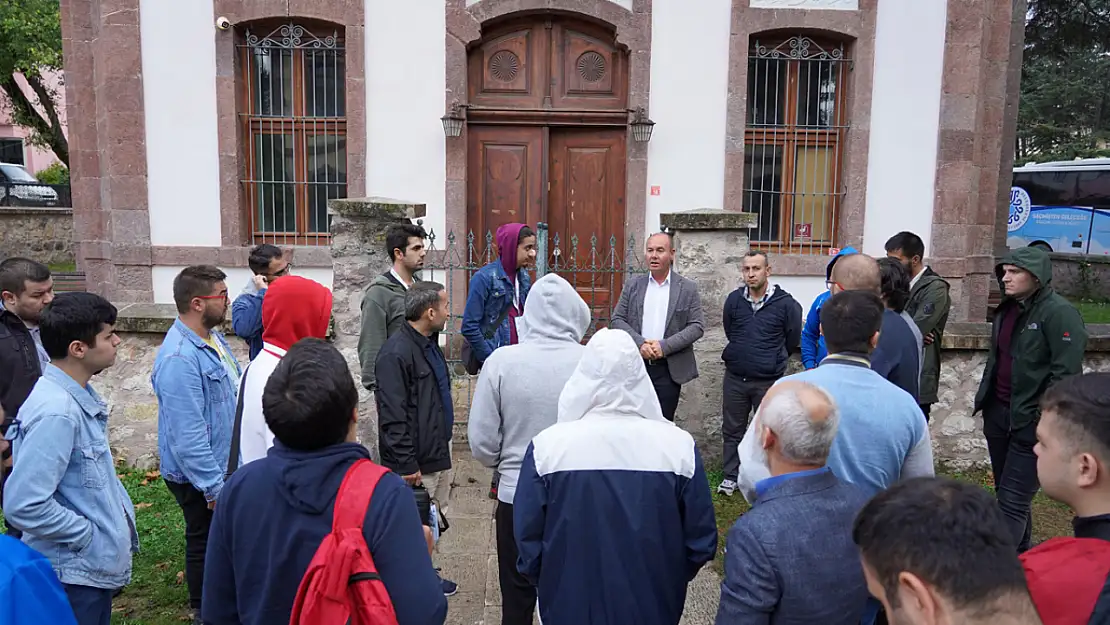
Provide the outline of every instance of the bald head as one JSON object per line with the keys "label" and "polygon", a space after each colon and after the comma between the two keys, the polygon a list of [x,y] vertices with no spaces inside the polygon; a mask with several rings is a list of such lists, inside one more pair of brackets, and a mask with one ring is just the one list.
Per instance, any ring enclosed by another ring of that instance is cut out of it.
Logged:
{"label": "bald head", "polygon": [[881,294],[881,272],[877,261],[873,258],[864,254],[852,254],[839,258],[834,265],[831,276],[832,281],[844,290],[858,290],[874,292],[876,294]]}
{"label": "bald head", "polygon": [[834,400],[826,391],[815,385],[805,382],[787,380],[774,385],[764,397],[759,413],[760,424],[773,433],[776,440],[770,452],[778,453],[785,461],[796,465],[823,466],[826,462],[837,431],[839,414]]}

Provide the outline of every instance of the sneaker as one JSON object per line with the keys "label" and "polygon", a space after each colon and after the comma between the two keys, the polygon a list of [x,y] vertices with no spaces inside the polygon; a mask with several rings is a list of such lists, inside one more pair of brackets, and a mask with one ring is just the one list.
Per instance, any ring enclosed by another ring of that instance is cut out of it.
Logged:
{"label": "sneaker", "polygon": [[454,582],[444,578],[440,577],[440,579],[443,591],[445,597],[450,597],[456,594],[458,590],[458,585]]}
{"label": "sneaker", "polygon": [[737,484],[734,480],[724,479],[717,488],[717,493],[727,496],[732,496],[737,488]]}

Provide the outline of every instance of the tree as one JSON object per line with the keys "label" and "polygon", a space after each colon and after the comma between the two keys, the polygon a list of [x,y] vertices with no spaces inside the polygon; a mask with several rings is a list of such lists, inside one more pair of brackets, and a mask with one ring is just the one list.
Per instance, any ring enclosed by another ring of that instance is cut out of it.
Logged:
{"label": "tree", "polygon": [[[29,140],[34,144],[50,148],[61,162],[69,165],[69,147],[58,112],[63,103],[59,93],[44,78],[45,73],[62,71],[62,54],[59,0],[0,0],[0,95],[0,103],[7,104],[15,124],[28,128],[31,132]],[[19,77],[23,79],[31,91],[30,95],[21,87]]]}
{"label": "tree", "polygon": [[1110,156],[1110,16],[1110,0],[1029,0],[1025,39],[1016,157],[1019,163],[1028,160],[1065,160],[1098,156]]}

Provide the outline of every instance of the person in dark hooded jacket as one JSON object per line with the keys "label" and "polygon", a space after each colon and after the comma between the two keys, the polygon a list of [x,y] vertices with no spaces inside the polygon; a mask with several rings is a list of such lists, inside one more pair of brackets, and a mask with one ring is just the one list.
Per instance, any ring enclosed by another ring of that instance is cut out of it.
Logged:
{"label": "person in dark hooded jacket", "polygon": [[[265,457],[245,465],[233,474],[220,494],[209,536],[204,585],[203,622],[209,625],[269,625],[288,622],[301,579],[324,537],[331,532],[334,506],[340,485],[350,467],[358,460],[370,458],[366,448],[356,442],[358,392],[345,358],[326,341],[309,337],[292,346],[267,381],[262,410],[276,441]],[[362,532],[374,563],[392,601],[399,625],[440,625],[446,620],[447,603],[428,551],[413,491],[395,473],[386,473],[377,484],[365,516]]]}
{"label": "person in dark hooded jacket", "polygon": [[1050,386],[1068,376],[1080,374],[1088,335],[1078,309],[1051,288],[1052,268],[1048,254],[1037,248],[1027,247],[1012,251],[995,269],[1004,297],[993,318],[991,347],[973,409],[974,413],[982,411],[984,434],[987,442],[998,500],[1015,546],[1022,553],[1030,548],[1032,524],[1031,502],[1039,487],[1034,447],[1037,441],[1036,430],[1040,417],[1039,400]]}

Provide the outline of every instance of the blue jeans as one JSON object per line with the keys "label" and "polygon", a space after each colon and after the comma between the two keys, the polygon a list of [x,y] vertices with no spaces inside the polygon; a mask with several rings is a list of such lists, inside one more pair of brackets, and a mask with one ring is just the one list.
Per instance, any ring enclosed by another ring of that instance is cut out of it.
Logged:
{"label": "blue jeans", "polygon": [[110,625],[114,590],[94,588],[87,586],[62,584],[74,613],[78,625]]}

